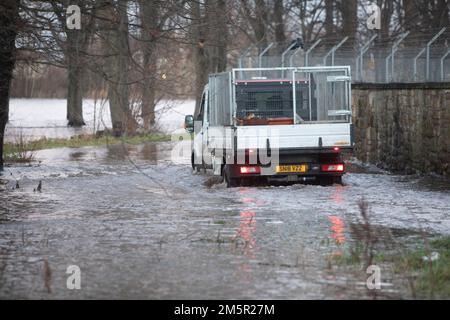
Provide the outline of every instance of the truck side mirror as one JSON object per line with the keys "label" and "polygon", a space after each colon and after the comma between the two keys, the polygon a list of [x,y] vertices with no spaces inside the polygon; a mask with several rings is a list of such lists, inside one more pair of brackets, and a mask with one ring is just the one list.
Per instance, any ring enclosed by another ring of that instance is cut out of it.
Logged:
{"label": "truck side mirror", "polygon": [[194,132],[194,117],[192,115],[188,115],[186,116],[185,117],[185,123],[184,125],[187,132],[192,133]]}

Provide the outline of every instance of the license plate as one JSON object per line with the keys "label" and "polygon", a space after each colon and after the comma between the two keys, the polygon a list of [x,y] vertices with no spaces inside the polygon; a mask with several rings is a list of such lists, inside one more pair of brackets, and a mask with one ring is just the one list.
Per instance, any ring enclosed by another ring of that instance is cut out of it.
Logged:
{"label": "license plate", "polygon": [[276,168],[276,172],[279,173],[303,173],[307,172],[307,165],[285,165],[281,166],[277,166]]}

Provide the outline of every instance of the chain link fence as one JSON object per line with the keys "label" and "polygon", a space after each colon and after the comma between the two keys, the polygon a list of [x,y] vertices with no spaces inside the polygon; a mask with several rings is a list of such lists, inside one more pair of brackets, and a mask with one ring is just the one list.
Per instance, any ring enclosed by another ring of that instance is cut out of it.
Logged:
{"label": "chain link fence", "polygon": [[304,67],[323,66],[350,66],[352,71],[352,81],[364,83],[408,83],[431,82],[450,82],[450,26],[424,33],[416,33],[408,32],[400,33],[394,37],[385,38],[379,34],[358,38],[320,38],[313,42],[303,44],[300,39],[287,45],[271,43],[263,48],[252,46],[246,49],[240,56],[237,67],[244,68]]}

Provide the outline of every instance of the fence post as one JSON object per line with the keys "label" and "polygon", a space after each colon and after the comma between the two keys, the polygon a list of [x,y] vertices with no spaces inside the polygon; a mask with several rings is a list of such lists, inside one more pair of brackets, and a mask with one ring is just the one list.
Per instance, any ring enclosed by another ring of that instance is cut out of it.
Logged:
{"label": "fence post", "polygon": [[365,53],[366,53],[370,46],[377,37],[379,35],[375,35],[371,37],[371,39],[365,44],[364,44],[360,51],[359,55],[357,56],[356,63],[356,72],[357,78],[359,75],[359,80],[362,81],[363,75],[362,71],[363,67],[363,57]]}
{"label": "fence post", "polygon": [[348,36],[344,38],[339,44],[335,46],[332,52],[332,66],[334,66],[335,60],[335,54],[338,49],[347,41],[349,37]]}
{"label": "fence post", "polygon": [[446,52],[440,60],[441,76],[441,81],[444,81],[445,80],[444,69],[444,61],[450,54],[450,50]]}
{"label": "fence post", "polygon": [[417,81],[417,62],[421,55],[425,52],[426,48],[423,48],[414,59],[414,70],[413,68],[414,75],[414,81]]}
{"label": "fence post", "polygon": [[[267,53],[274,44],[273,42],[271,43],[259,54],[258,61],[259,68],[262,68],[262,60],[263,56]],[[260,74],[261,76],[262,72],[260,69]]]}
{"label": "fence post", "polygon": [[[242,69],[243,67],[243,59],[247,56],[250,51],[255,45],[253,44],[251,44],[248,48],[244,50],[242,54],[240,56],[238,60],[239,68]],[[240,76],[242,79],[243,75],[243,73],[241,70],[240,72]]]}
{"label": "fence post", "polygon": [[[295,42],[294,42],[282,53],[281,60],[281,64],[282,68],[284,68],[285,60],[285,55],[290,51],[291,51],[292,48],[298,44],[296,40]],[[284,78],[284,70],[282,70],[282,78]]]}
{"label": "fence post", "polygon": [[391,53],[386,57],[385,62],[385,82],[388,83],[389,81],[389,62],[391,59],[392,53]]}
{"label": "fence post", "polygon": [[293,59],[301,49],[302,51],[303,49],[304,48],[300,47],[299,48],[295,50],[293,54],[290,56],[289,61],[289,66],[292,67],[293,63]]}
{"label": "fence post", "polygon": [[395,74],[394,76],[395,70],[395,54],[398,50],[399,45],[403,42],[406,37],[410,34],[410,31],[405,32],[400,38],[394,45],[392,48],[391,67],[391,80],[394,81],[395,79]]}
{"label": "fence post", "polygon": [[428,42],[426,49],[426,80],[429,81],[430,65],[430,49],[431,45],[435,42],[440,35],[445,32],[446,28],[444,27],[434,36],[430,42]]}
{"label": "fence post", "polygon": [[307,51],[305,55],[305,67],[308,67],[309,65],[309,54],[313,51],[311,50],[315,50],[313,49],[318,46],[322,40],[323,39],[318,39]]}
{"label": "fence post", "polygon": [[332,60],[331,65],[334,66],[334,56],[336,51],[347,41],[349,37],[347,36],[339,43],[331,48],[331,49],[325,56],[323,61],[325,67],[327,64],[327,59],[330,55],[332,56]]}

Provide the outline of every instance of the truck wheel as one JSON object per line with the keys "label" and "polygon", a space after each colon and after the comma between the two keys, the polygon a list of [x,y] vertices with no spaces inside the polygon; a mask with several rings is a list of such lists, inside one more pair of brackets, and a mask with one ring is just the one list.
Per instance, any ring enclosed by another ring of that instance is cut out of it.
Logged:
{"label": "truck wheel", "polygon": [[194,151],[191,156],[191,164],[193,171],[196,171],[197,173],[200,172],[200,168],[201,170],[200,166],[195,164],[195,156]]}
{"label": "truck wheel", "polygon": [[330,177],[327,176],[323,177],[319,177],[319,180],[320,186],[331,186],[333,183],[333,177]]}
{"label": "truck wheel", "polygon": [[240,179],[238,178],[231,178],[230,176],[229,167],[226,165],[224,165],[222,171],[222,175],[226,184],[227,188],[233,188],[238,187],[240,183]]}
{"label": "truck wheel", "polygon": [[331,177],[328,176],[324,177],[319,177],[319,181],[321,186],[331,186],[334,184],[338,184],[342,185],[342,178],[341,176],[335,177]]}
{"label": "truck wheel", "polygon": [[337,176],[339,177],[334,177],[333,182],[335,184],[343,185],[342,176]]}

